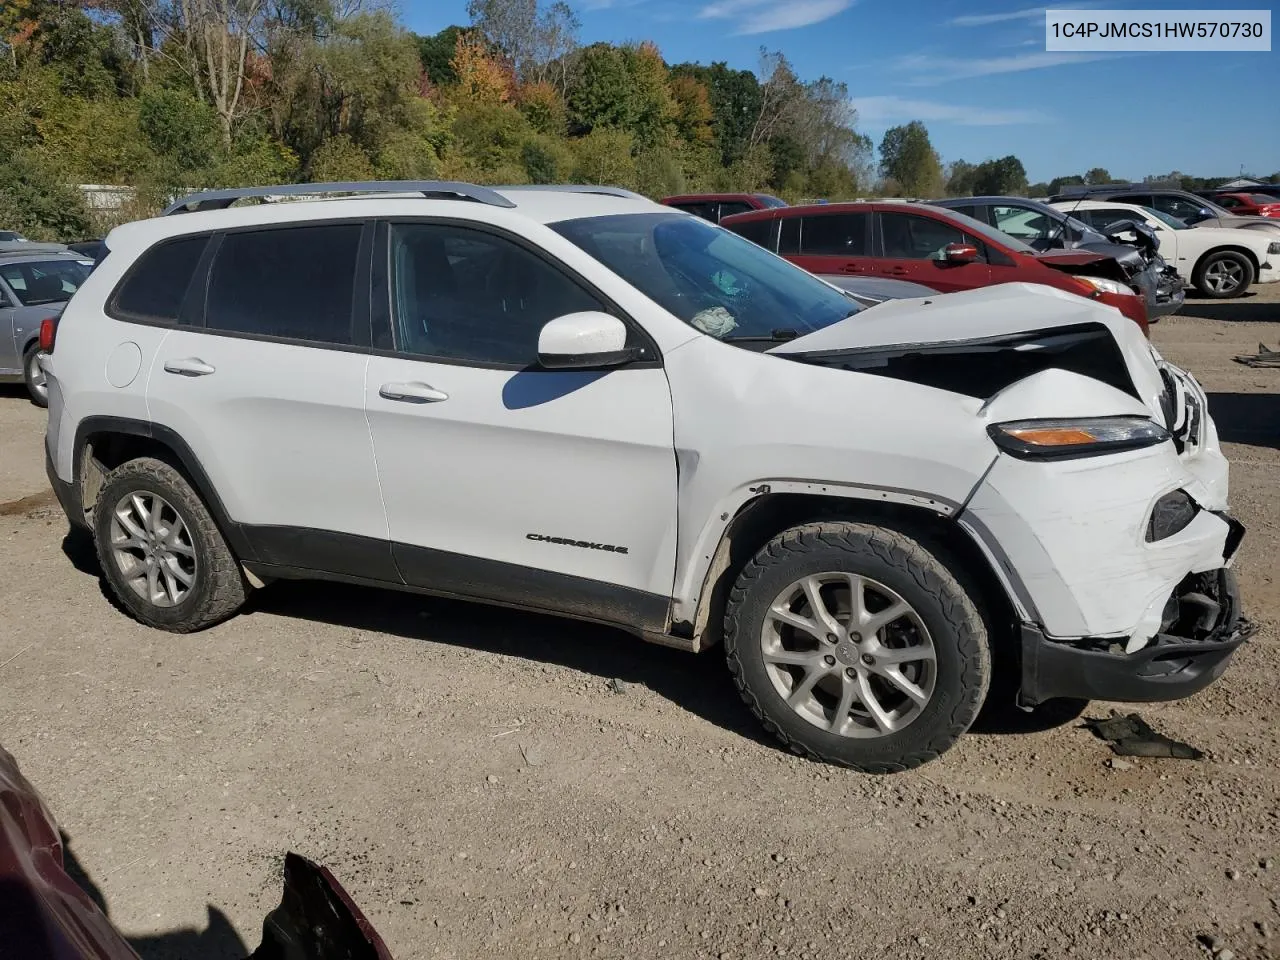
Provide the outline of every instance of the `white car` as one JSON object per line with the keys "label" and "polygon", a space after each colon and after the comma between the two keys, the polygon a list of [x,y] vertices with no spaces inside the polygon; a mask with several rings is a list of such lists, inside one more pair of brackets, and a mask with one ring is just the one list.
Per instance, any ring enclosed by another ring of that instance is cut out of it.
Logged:
{"label": "white car", "polygon": [[[1162,360],[1135,325],[1111,308],[1045,287],[1015,284],[862,308],[835,288],[726,229],[612,188],[491,188],[431,182],[261,188],[196,195],[164,217],[119,227],[106,239],[109,252],[62,315],[49,356],[48,474],[70,521],[91,531],[105,578],[122,606],[143,623],[174,632],[198,631],[236,613],[251,590],[279,578],[319,578],[480,600],[603,623],[694,652],[721,642],[745,702],[786,745],[812,756],[874,772],[899,771],[939,756],[970,726],[991,689],[1027,708],[1056,697],[1157,700],[1188,696],[1214,680],[1249,633],[1228,568],[1244,533],[1227,512],[1227,464],[1195,378]],[[367,195],[230,207],[235,198],[330,191]]]}
{"label": "white car", "polygon": [[1280,282],[1280,242],[1270,234],[1255,230],[1201,226],[1193,228],[1174,217],[1144,206],[1101,200],[1057,201],[1053,206],[1089,224],[1104,234],[1110,233],[1115,224],[1126,220],[1144,224],[1154,230],[1159,241],[1159,253],[1185,281],[1196,287],[1204,297],[1221,298],[1240,296],[1254,283]]}

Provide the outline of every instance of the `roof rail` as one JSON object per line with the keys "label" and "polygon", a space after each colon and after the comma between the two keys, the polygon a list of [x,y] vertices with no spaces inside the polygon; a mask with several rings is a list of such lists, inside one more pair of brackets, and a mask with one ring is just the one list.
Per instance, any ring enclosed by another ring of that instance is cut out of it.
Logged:
{"label": "roof rail", "polygon": [[585,185],[574,184],[564,185],[538,184],[540,185],[510,185],[494,187],[495,190],[511,190],[591,194],[609,196],[629,199],[648,200],[650,199],[639,193],[615,186]]}
{"label": "roof rail", "polygon": [[238,200],[247,198],[302,197],[362,193],[420,193],[428,197],[440,199],[462,199],[505,208],[514,208],[515,204],[492,189],[463,182],[445,181],[407,181],[363,181],[308,183],[221,189],[199,192],[182,197],[164,210],[163,215],[209,210],[226,209]]}

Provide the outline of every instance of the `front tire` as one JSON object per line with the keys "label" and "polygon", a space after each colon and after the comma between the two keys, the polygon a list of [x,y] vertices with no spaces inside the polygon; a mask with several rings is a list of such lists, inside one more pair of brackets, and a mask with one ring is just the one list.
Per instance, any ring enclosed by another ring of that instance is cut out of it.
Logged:
{"label": "front tire", "polygon": [[37,406],[43,408],[48,408],[48,393],[47,376],[39,365],[39,358],[41,354],[38,344],[33,344],[26,349],[23,359],[24,382],[32,403]]}
{"label": "front tire", "polygon": [[151,457],[126,462],[106,476],[95,506],[94,535],[98,560],[114,595],[125,610],[145,625],[173,632],[186,633],[204,629],[230,617],[244,604],[249,588],[239,566],[205,505],[184,477],[173,466]]}
{"label": "front tire", "polygon": [[747,563],[730,592],[725,618],[725,645],[729,668],[746,703],[770,732],[798,754],[870,773],[891,773],[913,768],[944,753],[967,730],[981,709],[990,680],[991,662],[987,630],[975,602],[944,565],[916,541],[897,531],[860,523],[822,522],[792,528],[776,536]]}
{"label": "front tire", "polygon": [[1240,296],[1250,287],[1256,277],[1253,264],[1246,255],[1230,250],[1210,252],[1197,266],[1193,278],[1194,285],[1205,298],[1224,299]]}

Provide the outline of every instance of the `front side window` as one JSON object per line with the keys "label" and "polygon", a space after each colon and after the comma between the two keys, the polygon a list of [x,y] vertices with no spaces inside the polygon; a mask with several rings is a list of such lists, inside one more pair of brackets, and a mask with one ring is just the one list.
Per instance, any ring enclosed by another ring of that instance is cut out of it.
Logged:
{"label": "front side window", "polygon": [[1033,246],[1047,244],[1061,231],[1058,223],[1042,212],[1018,206],[996,205],[991,207],[992,215],[995,227],[1001,231]]}
{"label": "front side window", "polygon": [[1234,197],[1228,196],[1223,196],[1218,199],[1218,204],[1227,209],[1232,209],[1242,205],[1240,200]]}
{"label": "front side window", "polygon": [[839,213],[803,217],[800,241],[800,254],[805,255],[868,256],[866,239],[869,213]]}
{"label": "front side window", "polygon": [[212,263],[206,303],[206,327],[211,330],[348,346],[358,341],[353,335],[353,299],[358,251],[362,229],[361,223],[342,223],[237,232],[224,236]]}
{"label": "front side window", "polygon": [[393,315],[399,351],[415,355],[476,363],[525,366],[537,363],[539,332],[547,322],[565,314],[606,309],[599,300],[568,276],[528,250],[505,237],[463,226],[413,223],[391,225],[389,251]]}
{"label": "front side window", "polygon": [[564,221],[550,226],[672,314],[704,333],[725,340],[773,340],[805,335],[858,312],[858,305],[820,280],[729,231],[686,218],[665,214],[626,214]]}
{"label": "front side window", "polygon": [[0,266],[0,274],[22,303],[29,306],[55,303],[68,301],[89,274],[92,265],[73,260],[12,263]]}
{"label": "front side window", "polygon": [[1206,202],[1195,203],[1175,195],[1163,195],[1157,194],[1150,205],[1156,209],[1177,218],[1188,222],[1203,218],[1201,211],[1207,207]]}
{"label": "front side window", "polygon": [[952,244],[973,244],[978,246],[981,254],[983,247],[980,241],[948,223],[931,218],[902,213],[881,213],[880,217],[884,252],[886,258],[920,260],[945,260],[945,248]]}
{"label": "front side window", "polygon": [[730,202],[721,202],[719,206],[719,217],[722,219],[729,216],[750,211],[754,209],[750,204],[740,201],[734,201]]}

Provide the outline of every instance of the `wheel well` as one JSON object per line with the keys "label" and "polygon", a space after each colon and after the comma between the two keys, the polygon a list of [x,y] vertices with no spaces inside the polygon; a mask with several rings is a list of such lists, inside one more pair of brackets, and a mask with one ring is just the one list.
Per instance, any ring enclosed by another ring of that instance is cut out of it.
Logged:
{"label": "wheel well", "polygon": [[1207,260],[1216,254],[1224,252],[1233,252],[1245,256],[1251,263],[1256,277],[1259,266],[1259,262],[1255,254],[1248,248],[1229,245],[1210,249],[1203,254],[1197,261],[1193,270],[1193,275],[1200,270]]}
{"label": "wheel well", "polygon": [[167,463],[179,471],[190,482],[180,458],[163,442],[154,438],[133,434],[107,431],[89,434],[85,437],[78,456],[77,478],[80,484],[81,503],[86,517],[91,523],[92,513],[105,477],[111,471],[129,461],[144,457],[151,457]]}
{"label": "wheel well", "polygon": [[725,604],[730,588],[745,564],[779,532],[809,522],[839,520],[884,526],[910,536],[940,559],[972,597],[988,621],[993,648],[1013,641],[1018,619],[1010,599],[980,548],[955,521],[924,507],[879,501],[784,493],[759,496],[744,505],[727,526],[704,580],[695,623],[684,627],[696,651],[721,642]]}

